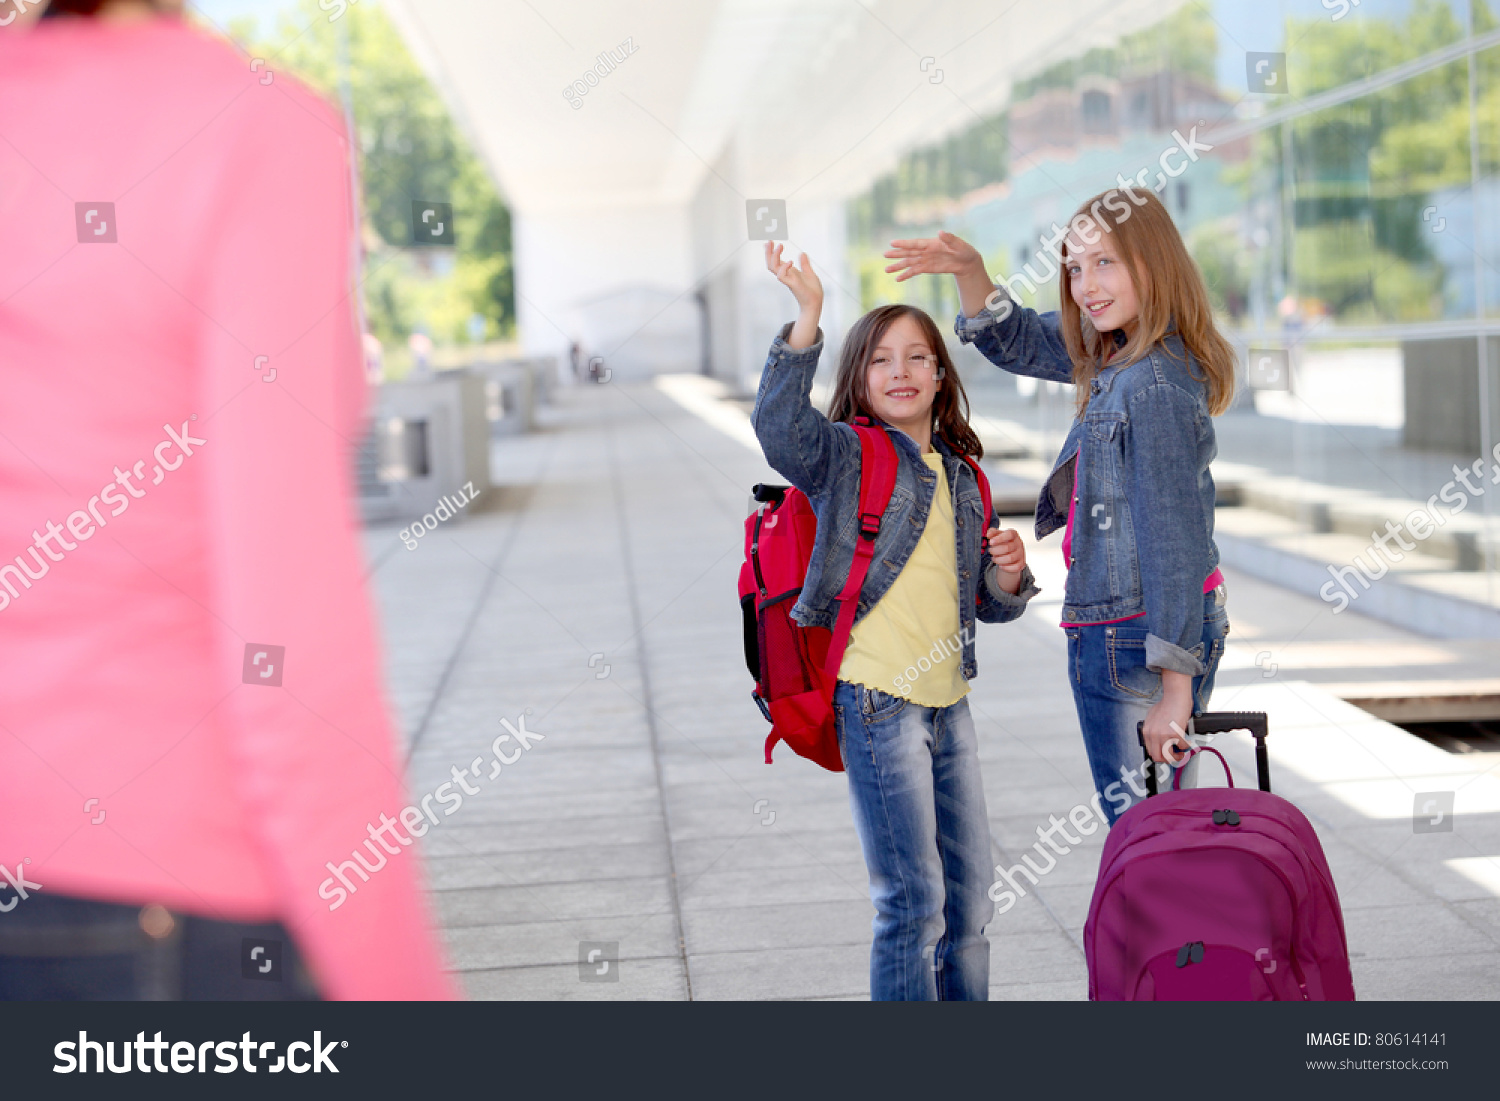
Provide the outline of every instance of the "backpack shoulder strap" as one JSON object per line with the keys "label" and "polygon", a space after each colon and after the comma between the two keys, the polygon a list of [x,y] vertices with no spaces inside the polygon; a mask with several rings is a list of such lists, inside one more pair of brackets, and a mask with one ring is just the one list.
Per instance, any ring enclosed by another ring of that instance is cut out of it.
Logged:
{"label": "backpack shoulder strap", "polygon": [[[963,454],[962,458],[975,474],[984,506],[985,519],[984,532],[986,535],[994,525],[992,491],[989,483],[978,460],[971,455]],[[976,590],[975,603],[978,607],[981,602],[981,593]],[[980,562],[984,563],[987,559],[987,555],[982,549]]]}
{"label": "backpack shoulder strap", "polygon": [[991,488],[979,462],[975,457],[964,453],[961,458],[974,471],[984,506],[985,520],[985,533],[993,526],[993,505]]}
{"label": "backpack shoulder strap", "polygon": [[895,445],[884,428],[855,424],[854,428],[861,444],[861,484],[859,506],[860,528],[848,577],[838,597],[840,610],[831,638],[824,668],[830,679],[836,678],[853,624],[860,592],[872,559],[875,539],[880,530],[882,517],[893,493],[898,465]]}

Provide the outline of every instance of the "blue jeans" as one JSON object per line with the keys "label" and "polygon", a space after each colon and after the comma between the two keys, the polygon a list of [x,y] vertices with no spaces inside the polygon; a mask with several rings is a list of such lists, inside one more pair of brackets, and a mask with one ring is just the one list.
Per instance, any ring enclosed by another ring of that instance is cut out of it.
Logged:
{"label": "blue jeans", "polygon": [[[176,912],[167,935],[156,939],[141,931],[141,906],[65,896],[48,891],[37,893],[0,918],[0,1001],[267,1001],[320,999],[294,941],[281,924],[227,922]],[[247,964],[245,952],[256,942],[280,946],[280,962],[266,979],[249,977],[247,966],[263,971],[265,966]]]}
{"label": "blue jeans", "polygon": [[989,943],[983,932],[995,909],[987,893],[992,876],[991,844],[979,766],[976,734],[966,699],[944,708],[926,707],[875,689],[840,681],[834,695],[841,754],[849,780],[852,809],[870,879],[870,897],[876,909],[871,956],[871,1000],[988,1000]]}
{"label": "blue jeans", "polygon": [[[1162,695],[1162,675],[1146,668],[1145,652],[1147,629],[1144,617],[1116,624],[1066,627],[1070,679],[1099,804],[1112,826],[1120,815],[1145,796],[1144,756],[1135,728]],[[1193,680],[1194,712],[1206,711],[1229,628],[1225,589],[1222,585],[1204,596],[1202,641],[1205,672]],[[1183,786],[1192,786],[1197,763],[1194,758],[1183,777]]]}

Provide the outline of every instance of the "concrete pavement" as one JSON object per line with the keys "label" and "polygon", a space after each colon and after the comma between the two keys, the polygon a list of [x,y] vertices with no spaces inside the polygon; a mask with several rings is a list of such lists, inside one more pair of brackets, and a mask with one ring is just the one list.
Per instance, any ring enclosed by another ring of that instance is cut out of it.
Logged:
{"label": "concrete pavement", "polygon": [[[750,700],[734,592],[750,484],[774,478],[753,446],[742,407],[719,401],[703,379],[655,385],[609,385],[561,390],[536,433],[497,441],[491,466],[498,489],[479,511],[441,526],[408,552],[390,525],[366,534],[385,636],[392,699],[411,747],[411,791],[418,797],[450,781],[465,801],[421,842],[452,964],[471,998],[865,998],[872,910],[843,780],[781,750],[769,768],[760,757],[767,726]],[[1500,786],[1493,754],[1450,755],[1353,707],[1314,682],[1352,679],[1333,658],[1401,680],[1440,674],[1447,658],[1421,650],[1428,640],[1230,572],[1232,636],[1214,707],[1271,712],[1273,782],[1315,821],[1343,896],[1357,991],[1364,998],[1482,998],[1500,994]],[[1055,536],[1031,554],[1045,591],[1017,624],[983,627],[972,699],[997,863],[1015,864],[1048,821],[1091,795],[1056,623],[1063,573]],[[1084,998],[1087,990],[1081,935],[1103,838],[1097,832],[1059,861],[1034,892],[990,924],[992,999]],[[1414,833],[1416,794],[1456,791],[1451,831]],[[1251,782],[1248,746],[1227,738],[1240,783]]]}

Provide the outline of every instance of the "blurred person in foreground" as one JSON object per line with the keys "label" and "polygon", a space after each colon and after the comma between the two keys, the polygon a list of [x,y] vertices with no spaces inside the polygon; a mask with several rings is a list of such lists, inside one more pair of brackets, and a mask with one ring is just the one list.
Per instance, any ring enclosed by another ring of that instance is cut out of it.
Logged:
{"label": "blurred person in foreground", "polygon": [[413,838],[391,818],[405,804],[392,724],[384,701],[349,466],[366,399],[356,305],[349,143],[340,113],[287,75],[182,22],[179,1],[56,0],[49,11],[29,3],[0,35],[0,151],[0,660],[0,998],[446,998],[454,994],[431,930]]}

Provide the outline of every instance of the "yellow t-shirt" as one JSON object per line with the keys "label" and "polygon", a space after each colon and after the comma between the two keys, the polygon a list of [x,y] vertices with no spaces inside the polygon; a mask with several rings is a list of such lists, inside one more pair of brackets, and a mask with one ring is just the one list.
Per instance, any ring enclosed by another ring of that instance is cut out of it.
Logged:
{"label": "yellow t-shirt", "polygon": [[941,454],[934,451],[922,457],[937,476],[932,506],[919,543],[889,590],[854,628],[840,667],[839,679],[906,698],[927,707],[946,707],[966,696],[969,687],[962,674],[954,509]]}

